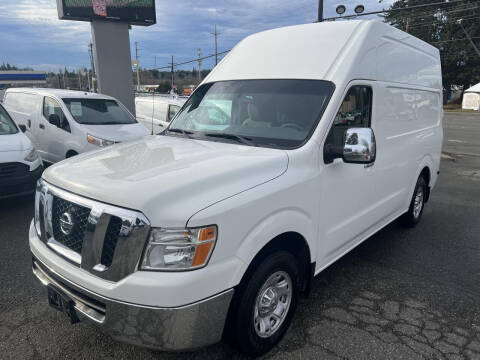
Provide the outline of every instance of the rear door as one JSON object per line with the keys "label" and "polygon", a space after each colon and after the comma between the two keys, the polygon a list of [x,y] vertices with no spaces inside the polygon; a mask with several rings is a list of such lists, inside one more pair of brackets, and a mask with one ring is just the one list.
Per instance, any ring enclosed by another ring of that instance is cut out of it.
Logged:
{"label": "rear door", "polygon": [[37,146],[37,140],[35,137],[35,130],[33,125],[35,114],[38,110],[38,96],[34,94],[15,92],[8,92],[6,96],[4,105],[7,110],[18,126],[19,125],[25,125],[27,130],[25,134],[26,134],[35,146]]}
{"label": "rear door", "polygon": [[154,117],[155,120],[154,125],[154,130],[157,134],[158,133],[162,131],[167,127],[168,127],[169,122],[168,121],[168,108],[169,104],[164,101],[160,101],[162,102],[155,102]]}

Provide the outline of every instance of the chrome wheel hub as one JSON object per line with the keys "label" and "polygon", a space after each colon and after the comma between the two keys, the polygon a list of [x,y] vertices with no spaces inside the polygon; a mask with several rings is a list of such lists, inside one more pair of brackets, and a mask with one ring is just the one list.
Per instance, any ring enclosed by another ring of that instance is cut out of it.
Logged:
{"label": "chrome wheel hub", "polygon": [[417,218],[419,217],[423,207],[424,195],[423,190],[420,186],[418,189],[414,199],[413,210],[413,215],[416,219]]}
{"label": "chrome wheel hub", "polygon": [[271,275],[266,281],[258,293],[256,300],[254,312],[254,324],[255,330],[258,336],[265,338],[272,336],[280,327],[284,321],[288,313],[290,307],[293,291],[291,277],[285,272],[279,271]]}

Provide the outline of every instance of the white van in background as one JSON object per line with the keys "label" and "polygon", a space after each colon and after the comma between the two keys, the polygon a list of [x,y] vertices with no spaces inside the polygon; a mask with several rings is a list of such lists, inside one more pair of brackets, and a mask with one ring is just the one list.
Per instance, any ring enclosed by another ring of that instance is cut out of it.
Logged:
{"label": "white van in background", "polygon": [[164,130],[186,101],[186,98],[171,97],[167,97],[159,95],[151,95],[153,96],[135,97],[136,115],[137,120],[150,130],[152,134],[157,134]]}
{"label": "white van in background", "polygon": [[36,150],[29,139],[22,132],[26,129],[22,126],[17,126],[2,105],[0,105],[0,199],[16,196],[31,194],[35,191],[37,181],[41,176],[43,169],[42,162]]}
{"label": "white van in background", "polygon": [[26,126],[26,134],[36,147],[43,161],[53,163],[78,154],[116,143],[137,139],[149,133],[119,101],[106,95],[67,90],[45,89],[11,88],[6,91],[4,99],[4,105],[17,124]]}
{"label": "white van in background", "polygon": [[249,355],[262,355],[280,341],[291,323],[300,295],[308,295],[313,277],[395,219],[410,228],[418,224],[439,174],[442,139],[442,81],[439,49],[382,22],[352,20],[301,25],[257,33],[241,41],[208,75],[162,134],[74,158],[51,167],[43,173],[36,195],[35,218],[30,227],[29,238],[35,276],[48,288],[50,304],[75,320],[91,321],[120,341],[165,350],[193,349],[219,341],[224,336]]}

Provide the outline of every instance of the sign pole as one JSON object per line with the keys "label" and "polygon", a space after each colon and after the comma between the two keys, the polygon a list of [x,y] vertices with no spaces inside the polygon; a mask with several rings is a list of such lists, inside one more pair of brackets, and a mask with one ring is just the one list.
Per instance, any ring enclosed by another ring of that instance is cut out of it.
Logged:
{"label": "sign pole", "polygon": [[104,94],[114,97],[123,103],[133,115],[135,112],[135,108],[132,71],[129,32],[129,27],[128,23],[120,22],[110,22],[93,20],[91,23],[94,51],[95,67],[97,75],[97,80],[98,92]]}

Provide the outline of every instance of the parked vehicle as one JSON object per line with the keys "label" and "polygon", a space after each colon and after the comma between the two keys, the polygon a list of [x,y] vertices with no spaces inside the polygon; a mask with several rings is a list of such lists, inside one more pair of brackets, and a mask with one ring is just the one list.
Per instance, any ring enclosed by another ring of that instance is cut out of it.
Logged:
{"label": "parked vehicle", "polygon": [[[89,320],[120,341],[165,350],[184,350],[214,343],[225,337],[250,356],[265,353],[280,340],[290,324],[300,295],[307,295],[314,276],[395,219],[412,228],[420,221],[423,209],[436,182],[439,169],[442,141],[442,89],[439,50],[416,38],[378,21],[346,21],[311,24],[277,29],[253,35],[240,42],[199,86],[162,134],[92,154],[86,154],[46,169],[36,196],[36,214],[29,233],[34,273],[49,289],[49,304],[66,312],[72,321]],[[339,113],[355,114],[352,125],[335,122]]]}
{"label": "parked vehicle", "polygon": [[143,124],[146,128],[150,130],[152,134],[157,134],[164,130],[183,105],[186,100],[181,98],[169,96],[169,97],[158,95],[154,96],[135,97],[136,113],[137,120]]}
{"label": "parked vehicle", "polygon": [[32,194],[35,190],[37,181],[40,177],[43,170],[42,162],[36,150],[30,141],[13,121],[5,109],[0,104],[0,199],[16,196]]}
{"label": "parked vehicle", "polygon": [[140,124],[135,119],[122,104],[115,99],[105,95],[77,91],[50,89],[11,88],[6,91],[4,102],[5,107],[17,123],[26,127],[26,134],[36,147],[43,160],[49,163],[53,163],[78,154],[116,143],[135,140],[150,133]]}

